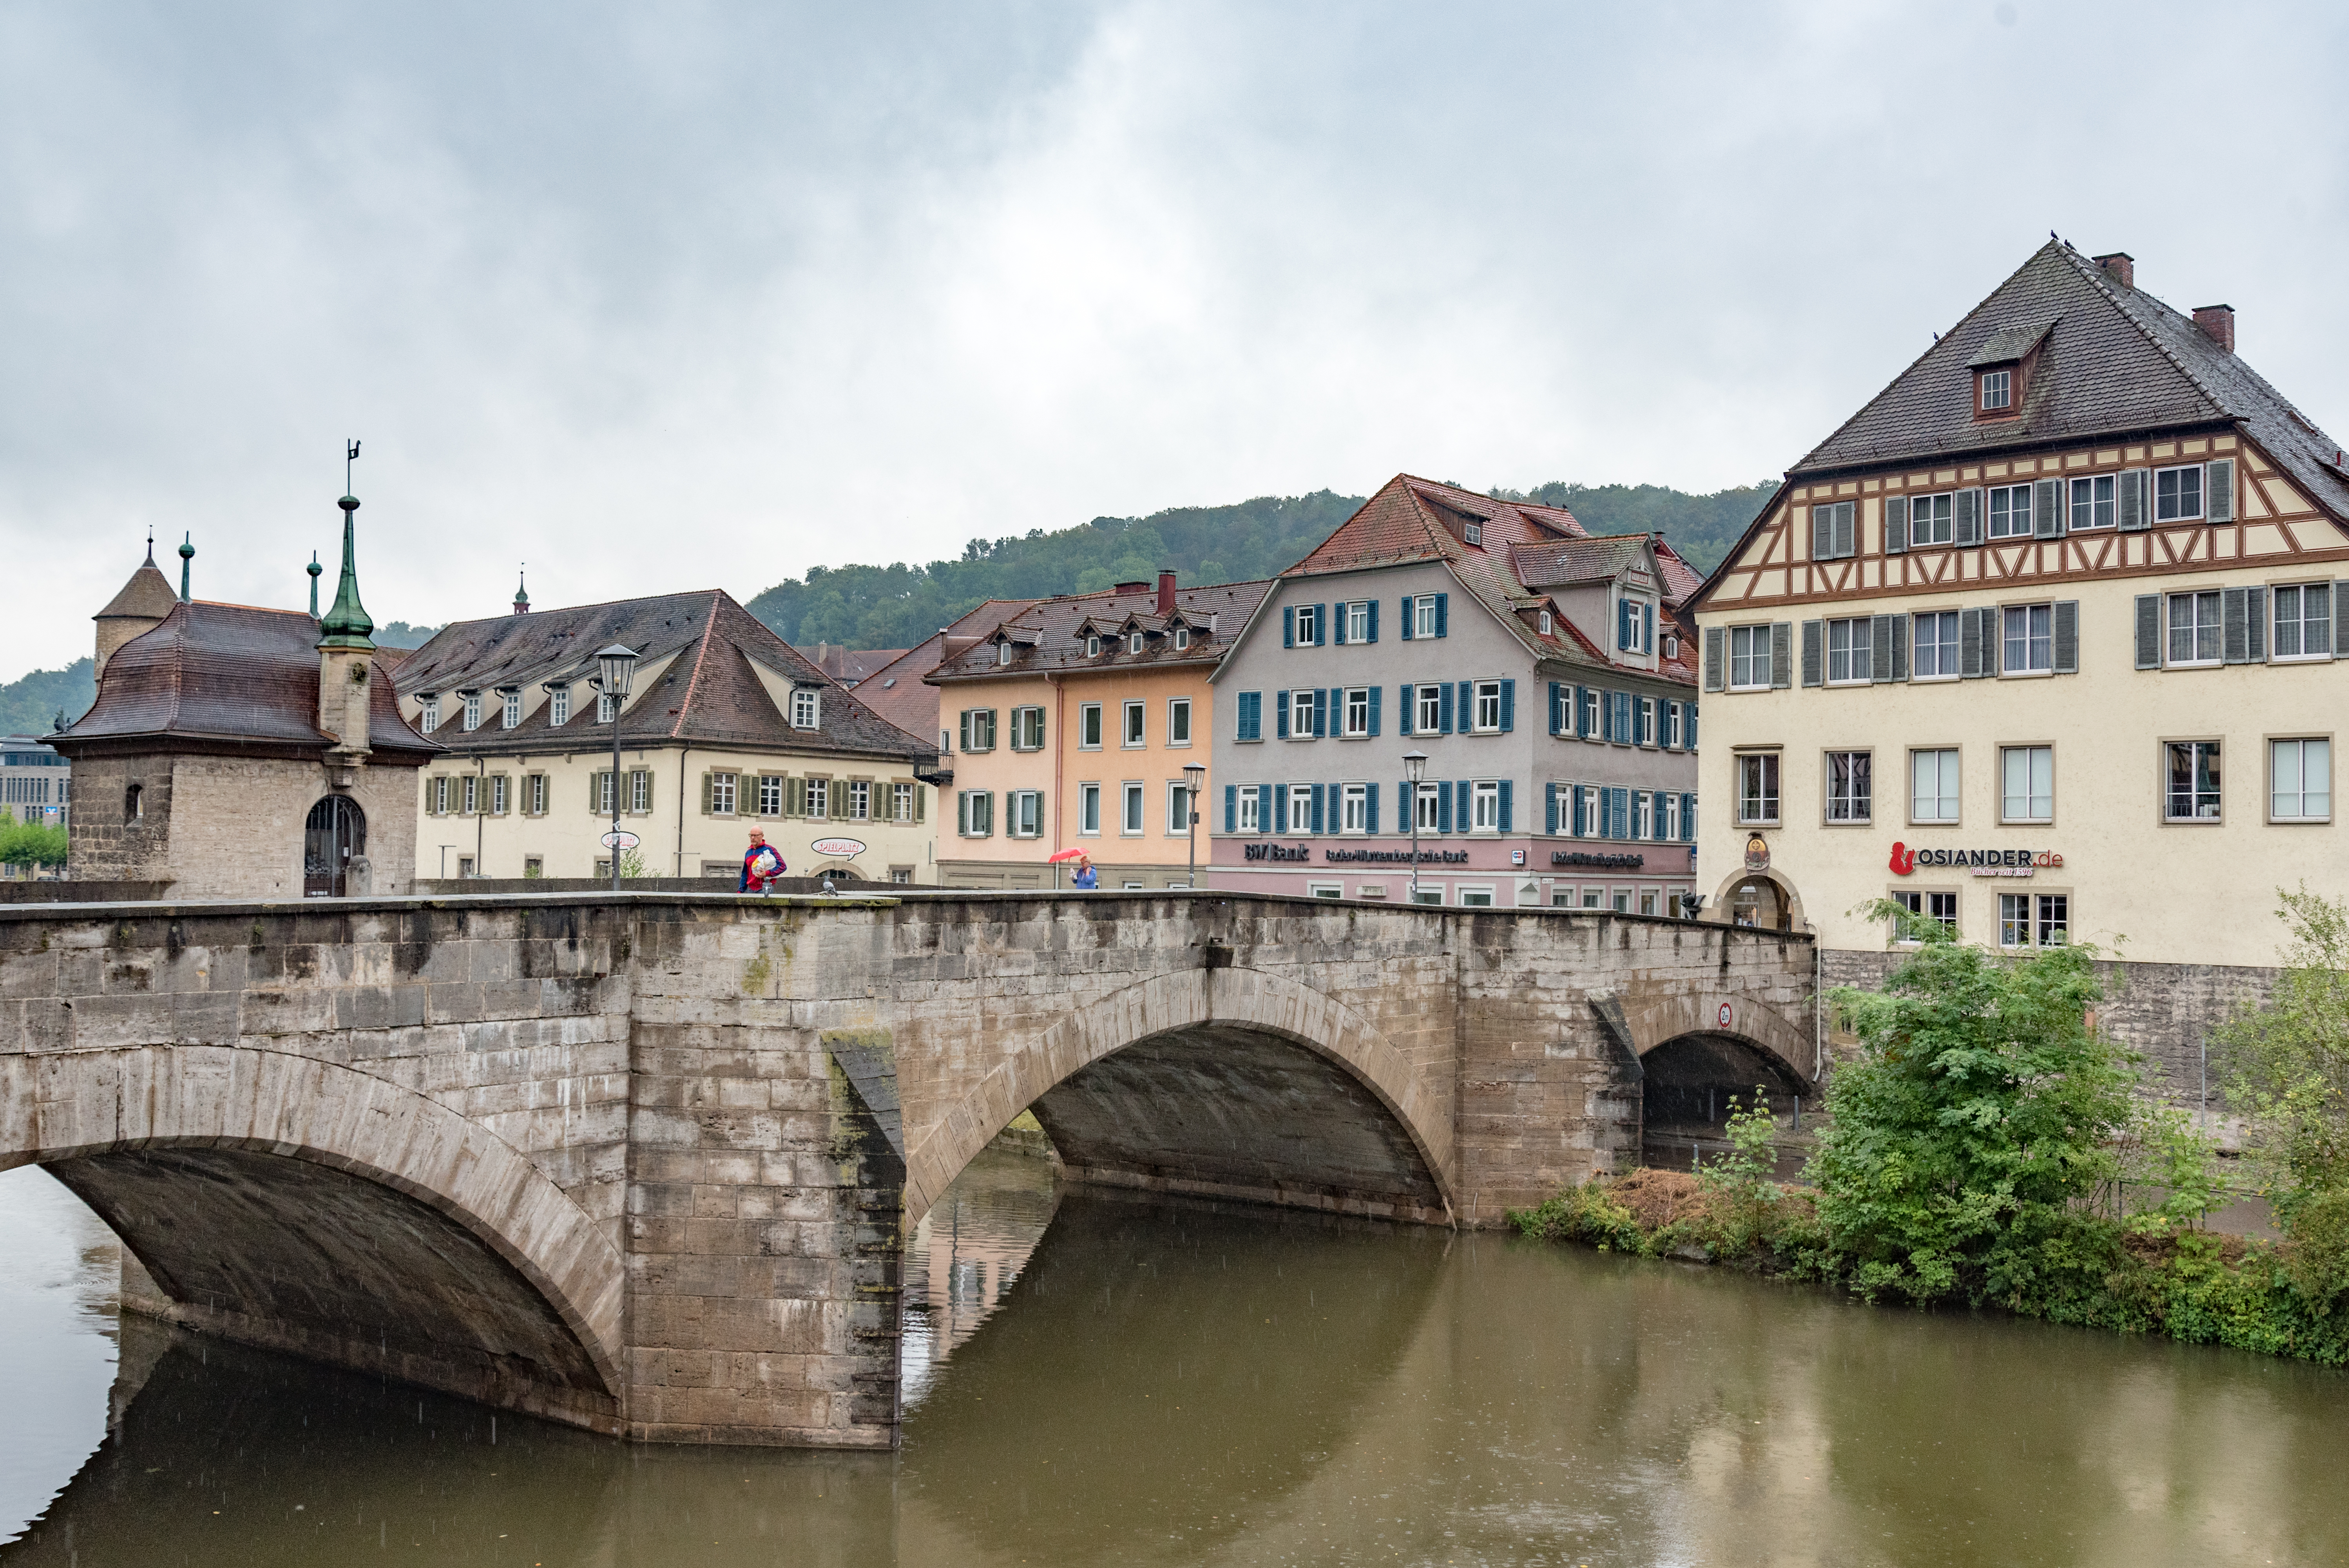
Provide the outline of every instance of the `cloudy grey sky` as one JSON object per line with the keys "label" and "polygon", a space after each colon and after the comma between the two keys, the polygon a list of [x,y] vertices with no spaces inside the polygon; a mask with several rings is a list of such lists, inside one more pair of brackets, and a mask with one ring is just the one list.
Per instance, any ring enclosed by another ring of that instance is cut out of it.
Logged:
{"label": "cloudy grey sky", "polygon": [[312,548],[332,562],[343,438],[358,435],[365,598],[379,621],[496,614],[524,559],[540,605],[718,584],[744,596],[813,563],[936,558],[970,537],[1322,486],[1364,492],[1399,469],[1483,485],[1644,480],[1703,490],[1778,473],[2056,230],[2086,251],[2132,251],[2142,284],[2175,304],[2234,304],[2241,351],[2323,423],[2349,434],[2349,332],[2341,289],[2347,7],[1960,3],[1675,5],[1120,3],[969,5],[142,5],[0,1],[0,679],[87,652],[92,613],[136,563],[145,529],[195,537],[200,595],[295,605]]}

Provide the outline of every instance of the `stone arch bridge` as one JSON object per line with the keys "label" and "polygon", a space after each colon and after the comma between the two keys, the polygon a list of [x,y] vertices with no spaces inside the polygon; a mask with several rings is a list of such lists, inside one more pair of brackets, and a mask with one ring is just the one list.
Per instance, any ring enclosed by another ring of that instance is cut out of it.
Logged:
{"label": "stone arch bridge", "polygon": [[766,899],[679,893],[232,903],[0,905],[0,1168],[38,1161],[88,1202],[126,1243],[126,1300],[192,1327],[647,1440],[859,1447],[895,1442],[902,1237],[978,1150],[1031,1106],[1076,1177],[1445,1224],[1486,1225],[1568,1183],[1637,1160],[1643,1056],[1669,1045],[1739,1052],[1799,1091],[1817,1078],[1811,944],[1801,935],[1595,912],[1451,911],[1212,892]]}

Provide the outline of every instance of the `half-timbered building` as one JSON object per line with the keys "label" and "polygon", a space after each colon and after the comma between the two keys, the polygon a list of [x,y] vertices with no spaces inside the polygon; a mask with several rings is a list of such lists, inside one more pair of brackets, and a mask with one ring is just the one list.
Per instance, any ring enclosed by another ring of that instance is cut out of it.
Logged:
{"label": "half-timbered building", "polygon": [[2238,356],[2230,306],[2179,312],[2137,286],[2128,255],[2085,256],[2051,241],[1798,465],[1697,597],[1709,730],[1702,790],[1721,805],[1699,850],[1708,918],[1816,929],[1828,950],[1887,952],[1897,934],[1859,910],[1885,895],[1954,924],[1961,938],[2015,948],[2087,939],[2143,965],[2261,967],[2276,962],[2278,886],[2349,887],[2333,796],[2335,717],[2349,696],[2349,669],[2334,667],[2349,627],[2349,474],[2337,444]]}

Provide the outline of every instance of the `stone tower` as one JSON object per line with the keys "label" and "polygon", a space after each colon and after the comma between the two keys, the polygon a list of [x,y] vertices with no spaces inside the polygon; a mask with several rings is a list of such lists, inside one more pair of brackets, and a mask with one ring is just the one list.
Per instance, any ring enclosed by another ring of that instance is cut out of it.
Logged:
{"label": "stone tower", "polygon": [[153,561],[151,537],[146,560],[111,601],[93,617],[96,626],[94,678],[102,677],[109,659],[124,644],[159,625],[178,601],[169,583]]}

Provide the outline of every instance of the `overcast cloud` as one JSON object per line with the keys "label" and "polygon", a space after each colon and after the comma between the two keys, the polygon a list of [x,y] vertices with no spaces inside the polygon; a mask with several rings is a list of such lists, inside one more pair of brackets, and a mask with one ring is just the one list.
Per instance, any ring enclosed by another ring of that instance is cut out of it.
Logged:
{"label": "overcast cloud", "polygon": [[88,652],[90,615],[136,564],[144,531],[195,537],[200,596],[296,605],[312,549],[332,564],[343,438],[358,435],[365,600],[379,621],[497,614],[523,560],[541,606],[715,585],[745,596],[812,564],[954,555],[967,538],[1324,486],[1363,493],[1399,469],[1483,486],[1568,479],[1716,488],[1781,472],[2056,230],[2086,251],[2132,251],[2141,284],[2175,304],[2234,304],[2242,353],[2322,423],[2349,433],[2349,325],[2343,314],[2344,8],[1954,4],[1675,6],[1464,5],[555,5],[0,4],[0,679]]}

